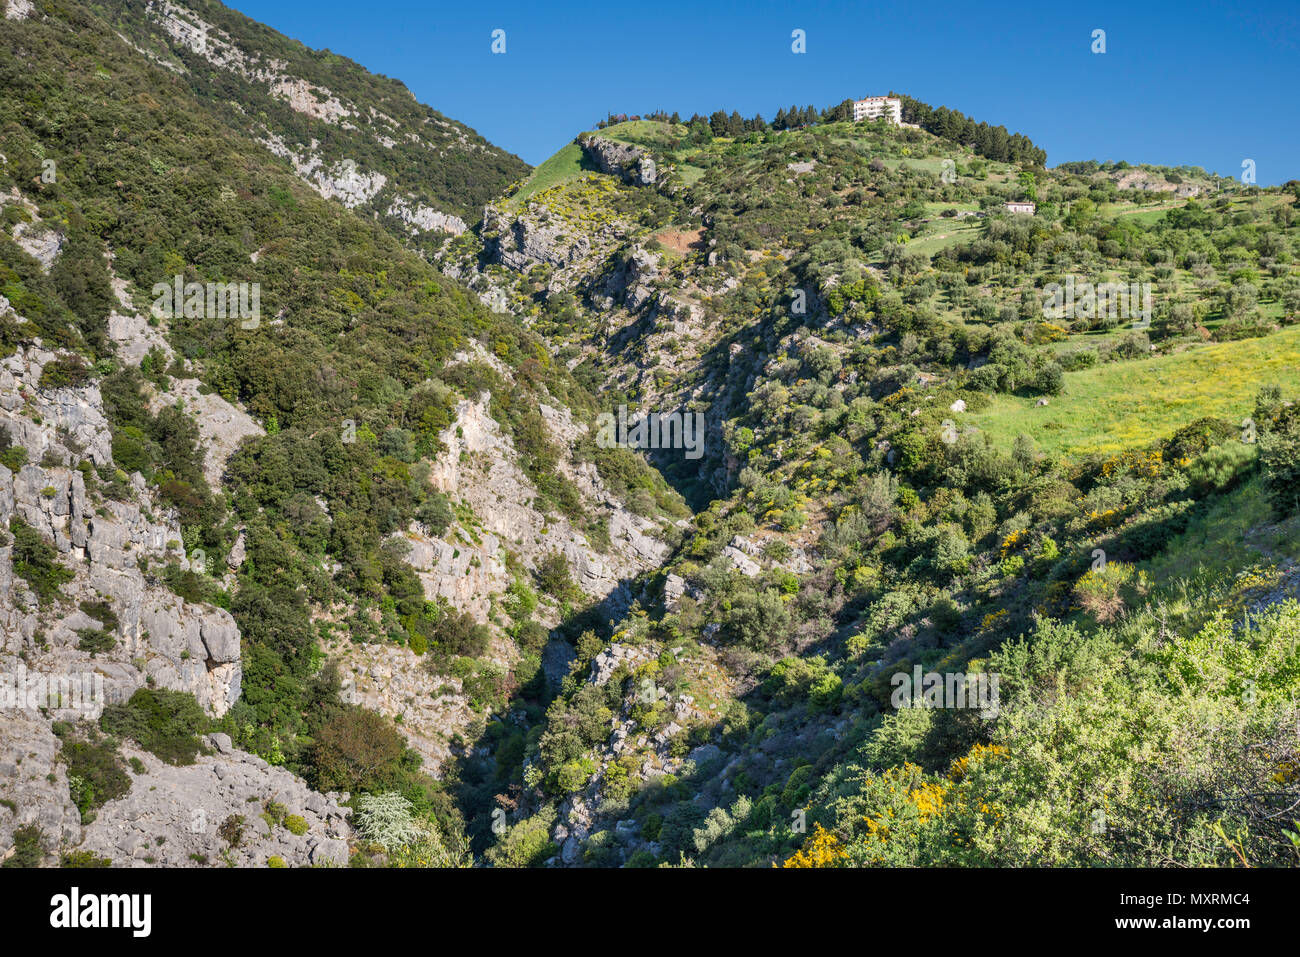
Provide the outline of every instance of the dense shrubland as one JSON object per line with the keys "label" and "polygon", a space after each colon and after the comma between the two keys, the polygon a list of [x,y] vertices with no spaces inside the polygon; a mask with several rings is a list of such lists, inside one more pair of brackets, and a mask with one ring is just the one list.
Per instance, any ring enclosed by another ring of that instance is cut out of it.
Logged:
{"label": "dense shrubland", "polygon": [[[1294,864],[1297,755],[1284,733],[1295,720],[1295,533],[1300,505],[1298,379],[1253,342],[1287,358],[1300,305],[1294,189],[1236,189],[1197,170],[1143,170],[1170,189],[1120,189],[1125,167],[1080,162],[1049,171],[1029,140],[908,99],[904,109],[922,130],[847,123],[842,111],[781,110],[774,125],[730,114],[606,130],[646,147],[664,172],[654,190],[584,179],[529,195],[572,229],[625,226],[628,240],[597,273],[555,289],[543,267],[509,282],[514,315],[495,314],[375,223],[318,198],[231,122],[241,85],[207,73],[167,83],[74,4],[67,36],[46,24],[4,25],[1,188],[16,188],[67,236],[60,264],[49,273],[0,235],[0,292],[31,325],[0,319],[0,352],[38,338],[77,354],[47,367],[43,388],[98,383],[111,421],[116,469],[82,470],[102,496],[129,497],[128,473],[139,471],[217,568],[242,530],[246,557],[230,584],[174,566],[163,574],[178,595],[228,606],[242,632],[243,697],[217,726],[154,688],[106,711],[101,733],[59,731],[83,816],[123,790],[115,740],[128,737],[168,761],[192,761],[200,733],[215,728],[320,787],[356,793],[362,863],[465,863],[469,846],[493,866],[539,866],[559,853],[556,826],[577,797],[593,798],[595,823],[578,860],[592,865]],[[563,404],[584,422],[622,402],[706,410],[719,428],[702,462],[655,461],[583,440],[577,453],[633,511],[674,522],[666,567],[638,581],[625,615],[582,605],[568,560],[554,552],[528,573],[512,555],[493,627],[426,598],[396,534],[415,523],[437,535],[460,517],[427,477],[459,402],[485,393],[546,513],[563,515],[599,548],[602,534],[564,473],[538,404]],[[392,720],[339,700],[340,676],[322,662],[319,638],[330,632],[407,647],[489,717],[434,783]],[[167,331],[181,361],[122,368],[107,345],[108,254],[142,308],[159,280],[260,282],[264,319],[255,330],[228,319],[173,318]],[[220,490],[207,486],[194,422],[175,407],[150,412],[147,389],[183,372],[250,411],[266,428],[231,458]],[[657,290],[690,301],[689,332],[668,347],[651,324],[597,297],[636,244],[661,256]],[[893,707],[891,676],[914,670],[1001,675],[999,712]],[[1043,318],[1044,289],[1068,279],[1153,285],[1150,325],[1107,314]],[[17,572],[48,603],[69,575],[48,543],[18,518],[8,530]],[[559,683],[544,677],[541,603],[557,609],[575,660]],[[303,75],[359,101],[387,97],[324,54]],[[647,776],[645,751],[608,752],[612,726],[625,720],[632,740],[658,737],[673,771]],[[500,162],[417,173],[457,195],[473,175],[501,178]],[[514,670],[484,659],[502,625],[523,656]],[[586,679],[610,643],[639,650],[596,684]],[[1208,386],[1193,362],[1211,347],[1226,359]],[[1108,402],[1163,412],[1128,428]],[[1105,375],[1133,381],[1152,368],[1164,377],[1149,395]],[[700,235],[684,252],[661,241],[666,227]],[[21,468],[23,455],[1,434],[0,463]],[[709,703],[681,722],[667,701]],[[1037,202],[1032,218],[1004,213],[1009,200]],[[58,157],[57,183],[39,181],[43,157]],[[736,542],[752,549],[753,575],[738,569]],[[476,264],[478,236],[453,245]],[[1201,194],[1184,202],[1171,189],[1194,181]]]}
{"label": "dense shrubland", "polygon": [[[992,130],[908,101],[925,130],[896,130],[829,117],[801,130],[804,110],[784,111],[776,130],[723,113],[718,123],[609,123],[606,134],[646,147],[664,169],[654,202],[674,203],[673,230],[701,230],[692,250],[667,250],[653,227],[629,240],[660,254],[661,287],[699,309],[698,346],[660,373],[648,327],[609,337],[601,307],[583,284],[555,293],[521,287],[526,314],[568,317],[545,327],[569,355],[587,352],[574,375],[654,406],[689,394],[721,419],[722,447],[697,468],[663,462],[663,473],[699,507],[667,569],[687,582],[675,608],[637,607],[625,619],[572,636],[578,659],[510,780],[512,826],[497,863],[538,864],[559,851],[546,840],[574,794],[597,803],[597,822],[578,859],[589,864],[1113,864],[1295,863],[1295,746],[1285,744],[1295,680],[1294,532],[1296,519],[1294,372],[1249,349],[1227,353],[1206,404],[1202,342],[1235,344],[1270,335],[1287,357],[1300,304],[1293,188],[1236,188],[1203,172],[1082,163],[1045,171],[1031,144],[988,146]],[[892,675],[922,671],[1001,673],[1001,713],[894,707]],[[715,702],[705,719],[686,722],[665,745],[668,756],[701,755],[664,774],[644,775],[665,753],[608,750],[611,721],[632,719],[628,740],[667,728],[670,711],[639,697],[644,681]],[[1098,311],[1046,318],[1047,288],[1072,276],[1080,283],[1151,283],[1151,318]],[[582,680],[610,641],[664,657],[617,670],[599,688]],[[759,543],[760,571],[743,575],[727,553],[738,539]],[[1112,389],[1159,360],[1158,386],[1125,397]],[[1120,435],[1113,406],[1160,410]],[[1038,205],[1034,217],[1003,213],[1002,202],[1029,199]],[[1129,172],[1157,183],[1153,190],[1119,188]],[[1031,429],[1027,409],[1065,410]],[[707,674],[725,675],[738,690],[718,695]],[[792,572],[795,547],[812,565]],[[1174,197],[1189,182],[1200,195]]]}

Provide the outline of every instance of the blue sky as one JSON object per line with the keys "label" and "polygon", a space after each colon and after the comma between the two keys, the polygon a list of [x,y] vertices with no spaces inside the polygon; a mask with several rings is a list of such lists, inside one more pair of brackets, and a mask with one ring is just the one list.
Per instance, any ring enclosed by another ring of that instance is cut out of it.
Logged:
{"label": "blue sky", "polygon": [[[1239,177],[1244,159],[1254,159],[1261,186],[1300,178],[1300,5],[1273,2],[1087,3],[1052,9],[1041,3],[978,4],[933,0],[912,4],[716,2],[507,2],[447,4],[394,0],[233,0],[232,7],[314,48],[326,48],[406,83],[420,100],[476,129],[490,140],[536,165],[609,111],[639,113],[660,108],[687,116],[720,108],[772,118],[777,108],[795,103],[823,107],[845,99],[895,90],[1026,134],[1048,152],[1049,165],[1079,158],[1196,166]],[[791,32],[805,30],[807,53],[791,53]],[[506,30],[506,53],[491,53],[491,33]],[[1091,52],[1093,30],[1106,30],[1106,53]]]}

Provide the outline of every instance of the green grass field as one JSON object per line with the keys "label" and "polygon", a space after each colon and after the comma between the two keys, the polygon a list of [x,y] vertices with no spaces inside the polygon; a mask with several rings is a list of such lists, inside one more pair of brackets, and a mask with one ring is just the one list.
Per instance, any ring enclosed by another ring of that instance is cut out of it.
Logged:
{"label": "green grass field", "polygon": [[576,142],[570,142],[536,168],[517,193],[510,200],[511,204],[518,205],[534,195],[560,183],[579,178],[586,170],[583,164],[583,152]]}
{"label": "green grass field", "polygon": [[932,234],[924,235],[909,242],[907,246],[908,251],[921,253],[932,256],[943,248],[971,241],[979,237],[983,220],[973,217],[960,219],[944,220],[928,225],[929,229],[936,230]]}
{"label": "green grass field", "polygon": [[1239,420],[1253,410],[1256,394],[1263,385],[1275,383],[1290,391],[1300,390],[1300,329],[1298,325],[1264,338],[1197,346],[1170,356],[1110,363],[1090,369],[1065,374],[1066,393],[1049,399],[1049,405],[1037,408],[1034,397],[996,395],[985,409],[961,418],[986,432],[997,446],[1009,448],[1018,433],[1030,434],[1043,452],[1068,454],[1111,453],[1148,444],[1201,417],[1210,415]]}
{"label": "green grass field", "polygon": [[684,163],[678,166],[678,172],[687,186],[692,185],[697,182],[705,175],[706,170],[688,163]]}

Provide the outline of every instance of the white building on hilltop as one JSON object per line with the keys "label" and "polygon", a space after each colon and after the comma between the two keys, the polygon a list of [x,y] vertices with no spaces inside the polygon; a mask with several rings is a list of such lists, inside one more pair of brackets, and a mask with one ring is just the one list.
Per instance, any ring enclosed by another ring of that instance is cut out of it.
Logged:
{"label": "white building on hilltop", "polygon": [[853,121],[874,119],[886,114],[894,125],[902,125],[901,112],[901,99],[892,97],[878,96],[853,101]]}

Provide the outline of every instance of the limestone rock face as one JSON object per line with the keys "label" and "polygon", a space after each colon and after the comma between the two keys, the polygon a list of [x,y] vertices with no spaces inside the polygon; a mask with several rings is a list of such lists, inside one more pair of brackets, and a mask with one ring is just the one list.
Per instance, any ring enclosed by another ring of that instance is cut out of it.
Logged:
{"label": "limestone rock face", "polygon": [[612,270],[604,281],[602,291],[612,303],[621,299],[625,307],[631,312],[638,312],[656,296],[655,284],[660,275],[660,257],[637,245],[631,249],[621,268]]}
{"label": "limestone rock face", "polygon": [[[98,388],[92,382],[75,388],[41,389],[41,371],[59,356],[36,343],[0,361],[0,427],[28,458],[16,471],[0,464],[0,529],[17,518],[53,547],[57,562],[72,575],[53,596],[42,601],[15,567],[13,536],[6,535],[0,548],[0,800],[0,858],[12,853],[14,830],[29,825],[39,826],[47,853],[76,849],[109,858],[115,866],[194,866],[203,862],[264,866],[273,855],[291,866],[347,864],[348,815],[335,796],[319,795],[290,773],[233,748],[223,734],[209,740],[215,752],[189,767],[173,767],[125,743],[121,755],[143,763],[127,795],[106,805],[84,824],[74,803],[53,722],[96,723],[106,705],[123,702],[145,685],[190,693],[213,717],[226,713],[239,697],[242,677],[241,640],[236,623],[227,610],[178,598],[159,578],[154,566],[186,560],[178,521],[157,501],[139,473],[129,477],[124,498],[109,497],[97,481],[87,487],[95,466],[113,467],[110,434]],[[270,799],[303,817],[308,829],[302,836],[266,824],[259,812]],[[245,818],[240,844],[231,846],[219,827],[239,814]]]}
{"label": "limestone rock face", "polygon": [[397,217],[407,224],[412,234],[423,232],[442,232],[458,235],[464,232],[469,226],[459,217],[442,212],[420,203],[413,203],[402,197],[398,197],[390,205],[387,211],[389,215]]}
{"label": "limestone rock face", "polygon": [[[110,439],[98,387],[92,383],[79,388],[38,389],[41,374],[45,366],[57,357],[55,353],[38,347],[27,347],[0,361],[0,415],[4,416],[13,444],[27,448],[29,461],[40,461],[50,453],[68,462],[72,453],[63,447],[67,439],[97,466],[111,462]],[[58,438],[61,433],[67,437],[63,442]]]}
{"label": "limestone rock face", "polygon": [[[468,229],[464,218],[439,206],[418,169],[428,163],[438,165],[451,156],[494,151],[470,130],[431,111],[399,118],[301,76],[300,59],[270,53],[244,38],[237,39],[206,18],[197,5],[169,0],[149,0],[143,12],[150,38],[159,37],[183,63],[193,63],[196,57],[215,70],[229,73],[298,114],[294,123],[285,123],[257,108],[247,110],[247,132],[274,154],[288,160],[296,174],[321,195],[378,217],[395,217],[408,235],[458,234]],[[188,68],[139,45],[137,50],[176,73],[188,73]],[[442,202],[453,201],[442,192]]]}
{"label": "limestone rock face", "polygon": [[430,673],[424,666],[424,659],[404,648],[388,645],[363,645],[341,640],[327,642],[323,649],[331,661],[337,663],[342,682],[341,699],[395,719],[409,746],[423,757],[422,770],[435,776],[454,752],[452,741],[455,735],[471,723],[475,716],[457,678]]}
{"label": "limestone rock face", "polygon": [[582,135],[577,141],[588,158],[604,173],[619,176],[631,184],[642,186],[654,185],[657,179],[657,172],[653,161],[641,148],[594,135]]}
{"label": "limestone rock face", "polygon": [[[238,631],[228,611],[183,601],[141,567],[183,560],[182,531],[174,518],[166,517],[138,475],[131,481],[132,500],[122,501],[88,493],[83,465],[112,465],[110,434],[98,388],[93,383],[74,388],[40,389],[42,368],[58,356],[38,347],[22,348],[0,363],[0,425],[13,443],[26,449],[28,462],[15,472],[0,464],[0,526],[7,528],[15,516],[53,545],[60,563],[73,574],[55,601],[42,604],[13,568],[12,543],[0,549],[0,671],[12,672],[24,655],[36,672],[79,673],[97,671],[104,677],[106,701],[125,700],[150,677],[158,687],[191,692],[212,715],[223,715],[239,696],[242,675]],[[109,649],[82,651],[83,631],[100,631],[101,623],[80,609],[87,602],[106,602],[117,620]],[[87,714],[97,718],[102,701]]]}
{"label": "limestone rock face", "polygon": [[590,680],[595,685],[602,686],[608,683],[613,673],[621,664],[625,664],[631,669],[648,660],[649,656],[643,649],[623,646],[619,644],[611,644],[608,648],[596,655],[592,662]]}
{"label": "limestone rock face", "polygon": [[[0,361],[0,429],[26,453],[26,463],[14,470],[0,464],[0,529],[17,518],[53,547],[57,562],[72,576],[43,601],[15,567],[13,536],[6,535],[0,548],[0,800],[0,859],[12,853],[15,829],[35,824],[49,855],[64,850],[89,851],[119,866],[265,865],[274,856],[291,866],[347,865],[350,829],[338,796],[317,794],[293,774],[234,748],[223,734],[208,739],[213,752],[189,767],[172,767],[126,743],[120,753],[141,762],[126,796],[105,805],[84,823],[74,803],[53,722],[95,723],[106,705],[123,702],[145,685],[190,693],[213,717],[226,713],[239,697],[242,677],[241,638],[234,618],[223,609],[178,598],[162,582],[154,567],[171,562],[186,563],[180,526],[137,473],[114,499],[93,477],[97,466],[113,467],[111,436],[97,385],[41,389],[41,372],[60,355],[36,343]],[[235,410],[217,397],[182,391],[221,469],[237,438],[251,432]],[[260,811],[272,799],[303,818],[307,831],[299,836],[264,821]],[[148,339],[150,326],[137,315],[118,314],[119,346]],[[243,816],[240,840],[232,845],[222,823]]]}
{"label": "limestone rock face", "polygon": [[201,444],[205,452],[204,472],[209,485],[215,489],[220,487],[226,463],[245,439],[266,434],[262,426],[243,410],[214,393],[201,393],[199,380],[191,378],[172,379],[170,390],[163,392],[154,392],[150,397],[150,410],[156,413],[163,406],[183,402],[185,410],[193,417],[199,429]]}
{"label": "limestone rock face", "polygon": [[70,796],[65,766],[56,760],[61,743],[51,730],[49,722],[38,711],[13,708],[0,709],[0,799],[12,802],[16,809],[0,808],[0,858],[7,856],[6,849],[13,847],[13,831],[27,825],[39,826],[50,842],[75,842],[81,835],[80,815]]}
{"label": "limestone rock face", "polygon": [[[226,735],[212,735],[207,740],[211,754],[199,756],[194,765],[175,767],[129,745],[123,748],[123,757],[139,759],[145,770],[134,778],[129,794],[100,808],[93,822],[87,825],[79,849],[112,859],[114,866],[188,867],[221,865],[223,861],[239,866],[266,866],[269,858],[278,857],[289,866],[347,866],[350,809],[340,806],[340,795],[320,795],[292,773],[232,747]],[[260,814],[271,800],[305,821],[306,832],[297,836],[280,822],[264,820]],[[235,827],[222,825],[239,818],[239,842],[233,846],[228,839]],[[157,838],[161,834],[167,839],[159,845]]]}
{"label": "limestone rock face", "polygon": [[35,8],[31,0],[7,0],[4,6],[4,14],[6,19],[13,20],[22,20],[34,14]]}
{"label": "limestone rock face", "polygon": [[592,242],[588,236],[566,236],[563,225],[558,224],[550,225],[522,216],[511,219],[494,206],[487,206],[484,215],[484,231],[499,234],[494,247],[496,261],[510,269],[523,272],[540,263],[560,267],[582,262],[592,250]]}
{"label": "limestone rock face", "polygon": [[63,235],[48,226],[20,223],[14,230],[14,239],[26,252],[38,261],[46,272],[52,267],[62,248]]}
{"label": "limestone rock face", "polygon": [[749,577],[753,577],[759,574],[761,570],[761,566],[740,549],[732,545],[728,545],[723,550],[723,554],[733,565],[739,571]]}
{"label": "limestone rock face", "polygon": [[[489,413],[490,397],[485,393],[477,401],[461,400],[454,423],[441,435],[444,451],[435,461],[429,477],[434,487],[472,509],[479,526],[472,529],[453,527],[440,543],[414,529],[407,537],[413,542],[408,559],[419,573],[429,597],[445,596],[462,609],[477,615],[486,610],[488,594],[503,590],[509,581],[505,571],[503,548],[514,550],[527,568],[535,568],[542,558],[556,551],[565,557],[579,587],[591,598],[614,598],[616,604],[631,604],[623,582],[660,561],[668,549],[654,534],[654,524],[630,512],[604,488],[592,463],[561,462],[560,470],[594,512],[607,520],[611,544],[604,554],[562,515],[542,515],[534,506],[538,492],[520,468],[512,442]],[[585,431],[567,412],[542,405],[541,412],[557,443],[567,447]]]}
{"label": "limestone rock face", "polygon": [[431,599],[446,598],[456,607],[473,615],[480,620],[486,620],[492,592],[502,592],[509,584],[499,539],[490,533],[481,535],[479,543],[459,541],[455,544],[428,536],[418,525],[413,523],[406,536],[411,545],[406,559],[417,572],[425,586],[426,597]]}
{"label": "limestone rock face", "polygon": [[[42,221],[37,207],[13,187],[6,193],[0,193],[0,211],[12,205],[21,210],[21,215],[10,231],[11,238],[29,255],[37,260],[42,270],[48,273],[60,254],[65,237],[61,232]],[[23,19],[25,15],[20,5],[18,16],[9,15],[8,19]],[[8,11],[11,15],[16,9],[12,3]],[[32,7],[28,4],[25,12],[30,14]],[[4,307],[8,308],[7,298]]]}

